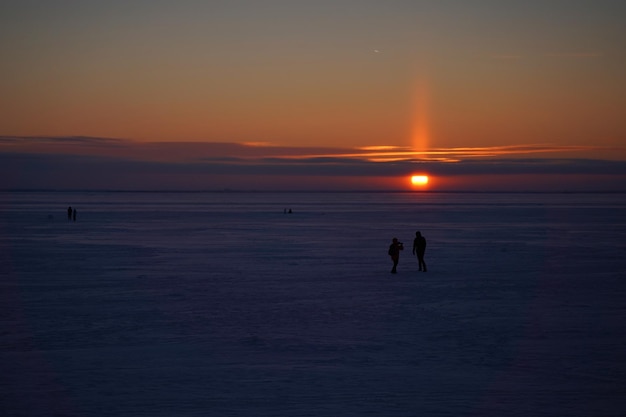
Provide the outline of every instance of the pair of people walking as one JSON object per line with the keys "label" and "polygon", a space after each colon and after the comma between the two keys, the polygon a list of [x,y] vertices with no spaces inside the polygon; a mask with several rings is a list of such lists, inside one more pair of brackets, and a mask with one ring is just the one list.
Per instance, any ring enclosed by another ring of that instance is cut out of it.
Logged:
{"label": "pair of people walking", "polygon": [[[426,239],[422,236],[420,231],[417,230],[415,240],[414,238],[412,253],[417,256],[419,268],[420,271],[426,272],[427,270],[426,264],[424,260],[424,256],[426,247]],[[399,260],[399,255],[400,251],[404,249],[403,243],[399,241],[394,237],[390,246],[389,247],[388,253],[391,258],[393,265],[391,273],[397,273],[397,267]]]}

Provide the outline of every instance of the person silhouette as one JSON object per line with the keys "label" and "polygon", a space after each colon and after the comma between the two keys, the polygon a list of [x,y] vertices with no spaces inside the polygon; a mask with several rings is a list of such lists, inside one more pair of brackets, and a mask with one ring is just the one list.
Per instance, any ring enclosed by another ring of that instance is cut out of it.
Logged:
{"label": "person silhouette", "polygon": [[72,218],[73,211],[71,206],[69,206],[67,210],[67,214],[68,220],[71,220]]}
{"label": "person silhouette", "polygon": [[390,246],[389,245],[388,253],[393,263],[393,267],[392,268],[391,273],[397,273],[397,267],[399,260],[399,251],[404,249],[403,244],[403,243],[398,241],[398,239],[394,237]]}
{"label": "person silhouette", "polygon": [[412,254],[417,255],[419,270],[426,272],[427,270],[426,264],[424,260],[424,256],[426,247],[426,239],[422,236],[420,231],[416,231],[416,236],[414,240]]}

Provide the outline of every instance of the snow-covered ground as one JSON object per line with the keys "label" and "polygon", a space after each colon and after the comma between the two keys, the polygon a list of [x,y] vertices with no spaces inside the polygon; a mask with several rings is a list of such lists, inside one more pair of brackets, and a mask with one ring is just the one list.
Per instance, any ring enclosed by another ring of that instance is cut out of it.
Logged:
{"label": "snow-covered ground", "polygon": [[[626,194],[271,193],[0,193],[0,416],[275,416],[626,416]],[[416,229],[426,236],[428,273],[420,272],[410,249]],[[406,243],[396,275],[392,275],[387,249],[393,236]],[[66,220],[67,205],[77,208],[77,222]]]}

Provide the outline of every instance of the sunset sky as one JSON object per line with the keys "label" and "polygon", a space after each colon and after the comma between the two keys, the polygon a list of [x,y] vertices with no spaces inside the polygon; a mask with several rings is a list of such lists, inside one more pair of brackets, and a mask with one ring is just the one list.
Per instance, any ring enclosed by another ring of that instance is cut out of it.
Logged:
{"label": "sunset sky", "polygon": [[430,190],[626,190],[626,3],[620,0],[549,0],[542,2],[481,0],[395,1],[346,0],[288,1],[131,1],[50,1],[0,2],[0,189],[28,188],[131,189],[411,189],[411,174],[428,174]]}

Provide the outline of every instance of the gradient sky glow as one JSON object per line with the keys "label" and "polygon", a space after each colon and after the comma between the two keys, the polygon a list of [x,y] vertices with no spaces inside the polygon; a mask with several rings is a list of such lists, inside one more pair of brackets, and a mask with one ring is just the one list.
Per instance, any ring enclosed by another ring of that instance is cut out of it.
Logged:
{"label": "gradient sky glow", "polygon": [[[479,0],[399,1],[340,0],[296,1],[28,1],[0,3],[0,158],[5,161],[1,188],[54,187],[54,175],[59,164],[82,157],[102,171],[97,179],[83,178],[76,188],[116,188],[125,185],[122,180],[105,184],[112,161],[136,162],[136,174],[126,178],[136,188],[151,188],[168,178],[173,188],[326,188],[408,188],[401,182],[415,171],[433,173],[432,189],[476,188],[534,189],[534,184],[552,184],[554,189],[626,189],[626,4],[622,1],[553,0],[542,2]],[[48,181],[38,181],[43,161],[49,161]],[[301,178],[299,183],[289,179],[290,171]],[[222,171],[211,168],[219,157]],[[258,185],[245,180],[247,175],[254,175]],[[191,177],[190,166],[203,172]],[[343,181],[324,181],[337,174]],[[503,171],[510,181],[495,178]],[[260,182],[259,172],[272,178]]]}

